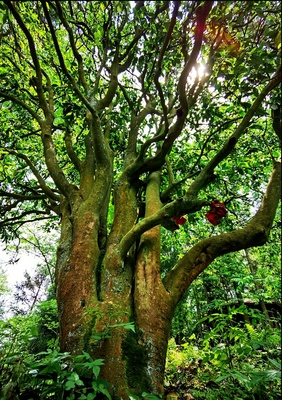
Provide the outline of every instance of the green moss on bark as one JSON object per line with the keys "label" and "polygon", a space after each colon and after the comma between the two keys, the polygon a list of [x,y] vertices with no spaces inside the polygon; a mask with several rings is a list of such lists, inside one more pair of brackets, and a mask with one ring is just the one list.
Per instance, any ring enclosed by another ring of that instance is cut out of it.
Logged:
{"label": "green moss on bark", "polygon": [[83,350],[91,354],[92,353],[94,348],[99,346],[94,344],[95,342],[93,339],[93,331],[97,318],[97,316],[95,312],[92,313],[90,321],[87,324],[87,329],[83,337],[83,344],[84,342]]}
{"label": "green moss on bark", "polygon": [[141,335],[130,331],[128,333],[123,341],[122,346],[123,357],[126,361],[126,370],[127,382],[131,392],[138,395],[145,391],[150,393],[152,389],[151,382],[150,378],[148,374],[148,351],[146,347],[142,344],[141,339]]}

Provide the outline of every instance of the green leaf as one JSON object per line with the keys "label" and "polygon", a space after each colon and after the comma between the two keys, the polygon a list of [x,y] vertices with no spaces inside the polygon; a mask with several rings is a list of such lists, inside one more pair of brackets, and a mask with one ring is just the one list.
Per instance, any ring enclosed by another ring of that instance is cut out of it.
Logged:
{"label": "green leaf", "polygon": [[74,388],[75,386],[75,382],[72,380],[68,380],[65,384],[65,388],[66,390],[70,390]]}
{"label": "green leaf", "polygon": [[93,372],[96,378],[97,378],[100,372],[100,367],[98,365],[94,365],[92,369]]}
{"label": "green leaf", "polygon": [[146,393],[148,392],[143,392],[142,395],[143,398],[147,400],[158,400],[162,399],[162,396],[161,395],[157,395]]}
{"label": "green leaf", "polygon": [[89,393],[87,396],[87,400],[91,400],[95,399],[96,395],[96,393]]}
{"label": "green leaf", "polygon": [[273,359],[269,359],[269,362],[273,365],[279,370],[281,370],[281,363],[280,363]]}
{"label": "green leaf", "polygon": [[136,395],[131,393],[127,390],[127,394],[129,399],[132,400],[140,400],[140,397]]}
{"label": "green leaf", "polygon": [[121,323],[110,325],[109,328],[123,327],[124,328],[128,330],[130,330],[134,332],[135,332],[135,326],[134,322],[131,322],[127,323]]}

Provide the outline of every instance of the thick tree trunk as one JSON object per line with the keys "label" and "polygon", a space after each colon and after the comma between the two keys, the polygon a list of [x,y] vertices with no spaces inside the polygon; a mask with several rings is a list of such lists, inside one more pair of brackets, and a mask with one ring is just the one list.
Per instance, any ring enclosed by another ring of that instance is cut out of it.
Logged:
{"label": "thick tree trunk", "polygon": [[63,210],[62,217],[61,238],[57,253],[56,283],[60,332],[60,342],[62,350],[71,352],[73,354],[79,354],[87,345],[87,327],[91,317],[85,312],[94,307],[97,301],[96,286],[96,280],[94,269],[99,257],[99,251],[97,237],[97,231],[98,217],[92,212],[85,207],[85,204],[78,205],[76,212],[71,217],[66,204]]}
{"label": "thick tree trunk", "polygon": [[[142,361],[143,370],[141,370],[139,376],[143,377],[144,385],[147,391],[154,393],[163,393],[163,385],[166,355],[167,346],[169,337],[172,317],[173,316],[172,303],[170,295],[166,290],[162,282],[160,272],[160,225],[158,225],[143,234],[141,240],[136,261],[135,272],[134,307],[136,324],[138,331],[138,342],[145,356]],[[160,178],[159,172],[155,172],[150,175],[147,183],[146,198],[146,216],[149,216],[158,211],[162,205],[159,198]],[[138,393],[138,377],[136,373],[132,378],[131,386],[135,385]]]}
{"label": "thick tree trunk", "polygon": [[[148,377],[148,386],[145,391],[155,393],[163,393],[163,386],[167,346],[170,333],[172,314],[171,304],[169,294],[165,289],[159,277],[153,275],[146,271],[148,264],[143,264],[143,266],[139,266],[138,281],[135,288],[135,302],[136,324],[138,328],[139,338],[139,342],[146,356],[143,362],[144,367],[143,372],[143,377]],[[137,376],[135,376],[135,385],[138,381]]]}
{"label": "thick tree trunk", "polygon": [[[105,363],[101,370],[101,377],[110,382],[110,390],[113,398],[124,399],[128,398],[127,390],[138,395],[145,391],[149,392],[162,393],[167,344],[169,336],[172,313],[168,294],[163,285],[159,274],[160,262],[160,228],[156,227],[143,235],[139,250],[139,256],[136,261],[136,248],[128,254],[125,261],[120,259],[116,239],[119,224],[116,224],[115,234],[110,237],[106,248],[102,252],[98,245],[99,219],[90,204],[79,202],[72,208],[72,215],[69,205],[62,203],[62,215],[61,238],[57,254],[56,282],[59,317],[61,350],[76,354],[86,351],[94,358],[103,358]],[[112,325],[134,322],[136,333],[121,326],[115,327]]]}
{"label": "thick tree trunk", "polygon": [[[99,263],[99,253],[94,226],[97,222],[94,215],[84,209],[84,215],[77,215],[77,224],[72,223],[67,216],[63,222],[62,227],[61,243],[58,249],[57,274],[56,280],[59,312],[60,338],[61,350],[68,351],[72,354],[79,354],[86,351],[95,358],[102,358],[106,362],[101,371],[101,376],[111,384],[110,389],[114,398],[128,399],[127,390],[139,395],[144,391],[162,393],[167,344],[169,336],[172,311],[169,305],[169,295],[166,291],[159,276],[152,265],[155,261],[149,248],[145,259],[143,253],[137,264],[138,271],[135,276],[135,290],[133,284],[132,263],[130,259],[125,263],[120,261],[113,245],[109,247],[103,259],[104,274],[102,279],[97,279],[98,275],[95,271],[94,265]],[[134,321],[136,329],[135,333],[122,327],[111,327],[116,324],[126,323]],[[146,241],[142,245],[146,247]]]}

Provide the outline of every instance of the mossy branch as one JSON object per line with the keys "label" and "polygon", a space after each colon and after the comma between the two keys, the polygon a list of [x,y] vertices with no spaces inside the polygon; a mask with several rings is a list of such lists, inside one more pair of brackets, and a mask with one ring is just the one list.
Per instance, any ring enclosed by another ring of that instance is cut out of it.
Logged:
{"label": "mossy branch", "polygon": [[257,212],[254,216],[243,228],[204,239],[199,242],[189,250],[179,262],[167,274],[163,282],[166,288],[171,294],[173,303],[177,304],[189,286],[193,281],[203,270],[209,266],[214,259],[222,255],[240,250],[265,244],[268,239],[269,235],[280,199],[281,187],[281,162],[276,162],[264,196]]}
{"label": "mossy branch", "polygon": [[187,214],[198,211],[204,206],[207,205],[207,201],[196,199],[197,198],[189,199],[179,199],[171,202],[162,207],[161,209],[150,216],[146,217],[139,222],[124,236],[120,242],[119,247],[119,252],[122,259],[124,258],[132,245],[139,239],[142,234],[155,226],[160,224],[173,216]]}

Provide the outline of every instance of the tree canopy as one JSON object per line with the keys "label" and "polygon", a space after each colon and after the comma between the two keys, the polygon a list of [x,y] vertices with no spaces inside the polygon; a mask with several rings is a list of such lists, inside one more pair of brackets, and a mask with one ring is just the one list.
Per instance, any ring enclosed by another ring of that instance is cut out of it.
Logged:
{"label": "tree canopy", "polygon": [[[90,178],[88,164],[96,172],[98,163],[110,170],[115,169],[114,182],[124,169],[136,180],[163,166],[161,199],[166,202],[173,197],[201,193],[204,199],[222,197],[237,213],[237,219],[231,213],[228,219],[235,227],[241,224],[247,210],[244,203],[251,203],[260,196],[259,191],[266,178],[273,158],[277,158],[277,137],[280,133],[279,122],[279,92],[272,89],[280,82],[277,71],[279,60],[279,2],[221,2],[215,5],[210,2],[147,2],[56,2],[3,2],[1,8],[1,183],[1,196],[2,234],[4,238],[27,220],[54,218],[60,214],[59,203],[60,193],[67,195],[77,189],[75,185],[85,186]],[[90,137],[87,113],[94,113],[95,135]],[[205,31],[201,27],[212,7]],[[95,155],[89,150],[92,146],[95,150]],[[187,211],[184,206],[179,213]]]}

